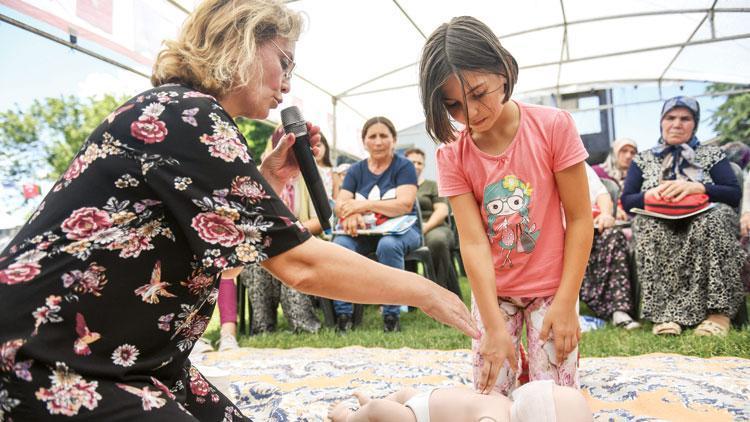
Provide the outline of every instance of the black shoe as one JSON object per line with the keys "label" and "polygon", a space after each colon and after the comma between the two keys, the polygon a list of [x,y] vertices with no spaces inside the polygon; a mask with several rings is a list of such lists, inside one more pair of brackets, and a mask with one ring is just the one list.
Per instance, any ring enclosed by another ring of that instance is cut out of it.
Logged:
{"label": "black shoe", "polygon": [[346,332],[352,329],[353,322],[352,319],[352,315],[348,314],[339,314],[337,317],[337,325],[336,330],[339,332]]}
{"label": "black shoe", "polygon": [[383,315],[384,328],[384,332],[400,332],[400,321],[399,316],[395,315]]}

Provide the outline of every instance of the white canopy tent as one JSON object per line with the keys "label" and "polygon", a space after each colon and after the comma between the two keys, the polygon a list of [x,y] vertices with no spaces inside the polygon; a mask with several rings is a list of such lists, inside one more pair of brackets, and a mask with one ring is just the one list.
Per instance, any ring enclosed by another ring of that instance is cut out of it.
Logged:
{"label": "white canopy tent", "polygon": [[[284,103],[300,105],[307,118],[319,123],[338,148],[362,156],[359,130],[364,119],[376,115],[384,115],[392,119],[399,129],[413,126],[424,120],[418,95],[417,76],[418,61],[425,38],[440,24],[457,15],[472,15],[487,23],[517,60],[520,67],[516,96],[560,94],[628,83],[686,81],[711,81],[750,84],[750,0],[685,0],[678,2],[666,0],[535,0],[517,1],[461,0],[300,0],[287,2],[290,7],[307,15],[308,25],[296,48],[297,69],[292,84],[293,90]],[[34,18],[29,25],[39,20],[55,26],[44,14],[64,19],[79,38],[88,39],[132,59],[132,67],[146,73],[162,38],[174,36],[185,14],[198,2],[191,0],[165,0],[145,3],[141,0],[98,1],[66,0],[51,2],[40,0],[0,0],[4,4]],[[104,6],[113,18],[107,31],[80,12],[82,3]],[[150,25],[143,25],[141,16],[147,12]],[[279,120],[275,112],[270,119]]]}

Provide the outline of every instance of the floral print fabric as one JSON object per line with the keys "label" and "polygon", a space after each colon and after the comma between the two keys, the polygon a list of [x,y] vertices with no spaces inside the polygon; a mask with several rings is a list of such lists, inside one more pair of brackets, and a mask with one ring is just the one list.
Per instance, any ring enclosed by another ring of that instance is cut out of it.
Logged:
{"label": "floral print fabric", "polygon": [[[554,346],[554,337],[552,332],[547,342],[540,339],[544,317],[553,300],[554,296],[532,298],[506,297],[498,297],[498,305],[505,320],[506,328],[512,339],[516,351],[517,363],[517,368],[522,369],[521,347],[522,331],[525,324],[528,347],[528,357],[529,381],[542,380],[552,380],[558,385],[579,388],[578,363],[578,350],[577,346],[570,352],[561,364],[555,363],[556,358]],[[505,361],[499,373],[493,390],[507,396],[519,386],[521,371],[512,371],[509,364]],[[472,339],[472,351],[474,356],[472,360],[474,387],[477,390],[484,361],[479,352],[481,340]],[[485,335],[485,330],[474,295],[472,295],[472,313],[481,335]]]}
{"label": "floral print fabric", "polygon": [[112,112],[90,136],[45,200],[0,257],[0,420],[52,420],[56,417],[76,416],[96,420],[134,419],[143,420],[230,420],[243,416],[190,365],[186,357],[207,326],[217,298],[217,276],[223,269],[254,265],[301,243],[310,237],[264,181],[250,157],[246,144],[231,118],[212,97],[179,85],[165,85],[142,93]]}

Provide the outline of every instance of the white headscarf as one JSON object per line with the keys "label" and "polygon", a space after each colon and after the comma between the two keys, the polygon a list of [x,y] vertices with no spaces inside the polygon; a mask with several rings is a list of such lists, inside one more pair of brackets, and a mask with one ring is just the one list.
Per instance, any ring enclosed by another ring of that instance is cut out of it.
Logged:
{"label": "white headscarf", "polygon": [[601,166],[609,176],[621,186],[623,184],[627,174],[627,169],[621,170],[618,165],[618,153],[624,146],[629,145],[638,150],[636,142],[634,140],[627,138],[622,138],[615,140],[612,146],[612,150],[605,161]]}

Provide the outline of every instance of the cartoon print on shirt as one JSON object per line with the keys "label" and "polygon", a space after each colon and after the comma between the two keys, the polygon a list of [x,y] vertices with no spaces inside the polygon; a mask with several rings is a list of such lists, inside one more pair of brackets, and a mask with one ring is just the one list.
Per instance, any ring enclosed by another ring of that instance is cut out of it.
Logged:
{"label": "cartoon print on shirt", "polygon": [[533,189],[530,184],[524,182],[514,175],[506,175],[503,179],[484,188],[484,205],[488,218],[488,236],[491,242],[496,241],[501,248],[507,252],[500,268],[514,266],[510,256],[514,249],[518,252],[530,254],[534,249],[540,232],[529,219],[529,209]]}

